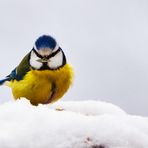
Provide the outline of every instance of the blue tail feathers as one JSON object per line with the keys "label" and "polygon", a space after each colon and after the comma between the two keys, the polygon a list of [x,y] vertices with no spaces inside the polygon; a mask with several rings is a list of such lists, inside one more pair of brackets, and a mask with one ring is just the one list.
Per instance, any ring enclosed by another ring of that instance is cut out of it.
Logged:
{"label": "blue tail feathers", "polygon": [[1,80],[0,81],[0,85],[3,85],[5,82],[10,80],[10,78],[6,78]]}

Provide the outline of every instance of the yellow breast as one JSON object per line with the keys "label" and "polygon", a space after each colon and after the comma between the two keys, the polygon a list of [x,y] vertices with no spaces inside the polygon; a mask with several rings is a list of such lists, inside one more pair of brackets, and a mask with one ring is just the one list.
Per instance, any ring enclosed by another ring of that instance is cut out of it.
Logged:
{"label": "yellow breast", "polygon": [[55,87],[54,94],[50,101],[51,104],[61,98],[68,89],[72,82],[73,73],[72,69],[69,64],[66,64],[65,66],[57,70],[41,70],[43,71],[37,70],[32,70],[27,73],[23,79],[23,80],[18,81],[16,80],[11,81],[9,85],[12,89],[12,93],[13,93],[15,99],[17,99],[23,97],[27,98],[33,105],[36,105],[40,103],[44,103],[48,102],[50,97],[51,97],[53,89],[52,86],[54,83]]}

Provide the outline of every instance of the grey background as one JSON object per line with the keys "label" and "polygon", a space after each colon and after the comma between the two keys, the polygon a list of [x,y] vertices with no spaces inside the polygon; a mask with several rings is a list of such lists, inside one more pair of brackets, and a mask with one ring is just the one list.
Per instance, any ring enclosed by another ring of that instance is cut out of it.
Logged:
{"label": "grey background", "polygon": [[[0,51],[1,55],[0,62],[0,78],[2,78],[10,73],[13,68],[18,64],[25,54],[30,51],[37,37],[43,34],[49,34],[55,37],[63,49],[69,61],[74,67],[75,75],[73,86],[64,97],[65,100],[84,100],[91,99],[108,101],[121,107],[129,113],[148,116],[148,34],[148,0],[27,0],[23,1],[19,0],[7,1],[9,0],[1,1],[0,2]],[[12,100],[11,90],[6,87],[0,87],[0,103]]]}

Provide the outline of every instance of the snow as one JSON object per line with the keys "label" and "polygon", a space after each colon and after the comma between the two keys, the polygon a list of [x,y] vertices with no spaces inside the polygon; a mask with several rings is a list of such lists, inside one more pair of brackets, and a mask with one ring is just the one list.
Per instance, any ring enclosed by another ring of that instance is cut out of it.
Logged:
{"label": "snow", "polygon": [[96,101],[92,100],[89,100],[85,101],[71,101],[69,102],[65,101],[67,102],[60,101],[51,105],[51,108],[59,108],[63,109],[67,111],[71,111],[77,113],[75,112],[87,115],[94,115],[111,114],[125,114],[125,110],[124,112],[122,109],[117,106],[107,102]]}
{"label": "snow", "polygon": [[32,106],[26,99],[22,99],[17,101],[5,103],[0,105],[0,148],[148,148],[148,117],[143,117],[131,115],[128,114],[119,107],[110,103],[98,101],[60,101],[54,104],[50,105],[46,105]]}

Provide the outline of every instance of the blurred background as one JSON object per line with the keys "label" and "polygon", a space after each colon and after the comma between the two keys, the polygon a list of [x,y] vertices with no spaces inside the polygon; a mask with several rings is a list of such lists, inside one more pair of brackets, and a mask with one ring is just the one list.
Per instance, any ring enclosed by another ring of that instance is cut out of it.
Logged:
{"label": "blurred background", "polygon": [[[38,36],[45,34],[51,35],[55,37],[67,56],[68,61],[73,67],[75,72],[75,76],[73,85],[66,95],[62,98],[65,100],[88,100],[92,99],[97,100],[107,101],[118,105],[128,113],[148,116],[148,0],[60,0],[24,0],[26,1],[14,0],[12,1],[6,0],[4,1],[0,1],[0,42],[0,78],[2,78],[10,73],[19,63],[24,56],[26,54],[32,49],[34,42]],[[12,98],[11,90],[5,86],[0,87],[0,103],[2,103],[13,100]]]}

